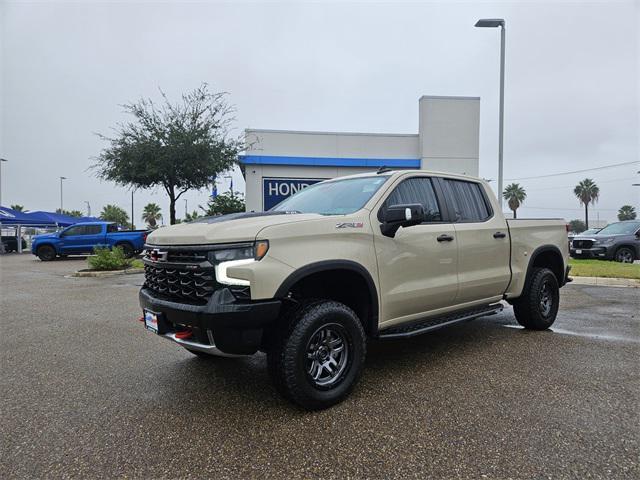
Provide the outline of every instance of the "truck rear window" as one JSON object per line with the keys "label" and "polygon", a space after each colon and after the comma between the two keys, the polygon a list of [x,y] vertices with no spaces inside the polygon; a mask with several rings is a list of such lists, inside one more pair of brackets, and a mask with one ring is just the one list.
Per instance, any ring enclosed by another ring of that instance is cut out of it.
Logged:
{"label": "truck rear window", "polygon": [[449,179],[444,179],[444,188],[445,194],[451,202],[454,210],[455,217],[454,221],[459,222],[478,222],[486,220],[491,216],[491,212],[484,195],[482,191],[482,187],[478,183]]}

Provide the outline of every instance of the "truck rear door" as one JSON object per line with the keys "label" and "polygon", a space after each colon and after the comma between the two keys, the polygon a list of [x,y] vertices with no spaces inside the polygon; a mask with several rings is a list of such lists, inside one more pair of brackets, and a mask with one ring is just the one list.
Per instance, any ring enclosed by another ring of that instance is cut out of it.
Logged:
{"label": "truck rear door", "polygon": [[458,278],[459,286],[455,304],[461,304],[483,300],[489,302],[498,300],[505,291],[511,278],[510,261],[510,239],[506,222],[498,204],[492,204],[491,197],[485,192],[482,184],[478,182],[443,178],[441,182],[446,200],[453,218],[458,248]]}

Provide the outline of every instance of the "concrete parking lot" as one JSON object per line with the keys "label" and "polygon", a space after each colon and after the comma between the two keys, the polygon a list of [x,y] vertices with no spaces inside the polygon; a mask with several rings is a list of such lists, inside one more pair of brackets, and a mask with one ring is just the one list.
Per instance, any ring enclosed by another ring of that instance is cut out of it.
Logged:
{"label": "concrete parking lot", "polygon": [[142,329],[136,293],[143,278],[139,275],[99,278],[65,278],[69,273],[86,265],[81,259],[43,263],[31,255],[0,256],[1,294],[1,359],[0,400],[2,440],[0,468],[1,478],[65,477],[368,478],[410,477],[467,478],[640,478],[640,293],[639,289],[570,285],[563,289],[560,314],[552,332],[529,332],[517,327],[510,311],[406,341],[372,342],[363,377],[353,395],[342,404],[322,412],[306,413],[281,400],[270,383],[263,354],[247,358],[202,360]]}

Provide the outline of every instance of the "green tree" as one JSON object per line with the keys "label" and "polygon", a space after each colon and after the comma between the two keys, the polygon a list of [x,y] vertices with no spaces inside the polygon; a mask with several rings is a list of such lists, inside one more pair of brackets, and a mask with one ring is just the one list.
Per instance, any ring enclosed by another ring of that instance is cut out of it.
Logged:
{"label": "green tree", "polygon": [[181,101],[172,104],[162,90],[162,104],[158,105],[150,99],[142,99],[137,102],[124,105],[125,112],[133,116],[133,121],[116,126],[114,137],[99,135],[101,139],[109,142],[109,146],[102,150],[94,166],[99,177],[121,185],[136,188],[149,188],[161,186],[169,196],[170,224],[176,223],[175,206],[180,196],[190,189],[202,189],[214,182],[216,177],[232,168],[237,162],[238,153],[245,146],[241,140],[230,136],[230,127],[233,120],[234,108],[227,103],[225,93],[211,93],[205,83],[198,88],[183,95]]}
{"label": "green tree", "polygon": [[199,214],[197,210],[195,210],[191,213],[189,213],[187,212],[185,216],[184,222],[190,222],[202,217],[203,216]]}
{"label": "green tree", "polygon": [[574,189],[574,195],[578,198],[581,205],[584,205],[585,209],[585,225],[586,229],[589,229],[588,212],[588,207],[590,203],[592,204],[599,200],[599,188],[592,179],[587,178],[579,183]]}
{"label": "green tree", "polygon": [[10,208],[16,211],[23,212],[24,210],[24,206],[22,205],[17,204],[13,205],[10,205]]}
{"label": "green tree", "polygon": [[516,211],[521,205],[524,201],[527,195],[525,190],[517,183],[513,183],[505,187],[503,194],[503,198],[508,201],[508,206],[513,212],[514,219],[517,218]]}
{"label": "green tree", "polygon": [[636,212],[634,207],[630,205],[623,205],[619,210],[617,216],[619,221],[631,220],[635,220],[637,216]]}
{"label": "green tree", "polygon": [[242,212],[245,212],[245,202],[240,192],[226,192],[216,196],[208,201],[207,208],[200,206],[200,207],[204,212],[206,216],[211,216]]}
{"label": "green tree", "polygon": [[109,204],[103,207],[99,218],[105,221],[113,222],[121,226],[129,226],[129,216],[125,210],[116,205]]}
{"label": "green tree", "polygon": [[83,216],[83,212],[76,210],[67,210],[58,208],[57,210],[56,208],[56,213],[65,215],[79,218]]}
{"label": "green tree", "polygon": [[569,228],[571,232],[580,233],[584,232],[586,229],[585,223],[581,220],[577,219],[569,221]]}
{"label": "green tree", "polygon": [[142,220],[146,222],[149,228],[153,229],[157,228],[157,223],[162,217],[161,210],[160,206],[155,203],[148,203],[144,208],[142,216]]}

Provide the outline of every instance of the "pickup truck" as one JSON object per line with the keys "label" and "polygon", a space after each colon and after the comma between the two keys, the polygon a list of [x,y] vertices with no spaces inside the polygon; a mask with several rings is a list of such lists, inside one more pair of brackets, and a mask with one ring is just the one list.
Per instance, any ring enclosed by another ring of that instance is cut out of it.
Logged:
{"label": "pickup truck", "polygon": [[95,247],[105,247],[109,248],[118,247],[122,248],[126,256],[130,257],[142,251],[147,237],[147,231],[143,230],[118,231],[118,225],[110,222],[85,222],[78,223],[54,233],[38,235],[33,238],[31,251],[43,261],[52,261],[58,256],[64,257],[73,254],[92,254]]}
{"label": "pickup truck", "polygon": [[381,171],[329,180],[307,187],[266,212],[252,212],[205,218],[155,231],[148,236],[145,257],[145,282],[139,293],[145,328],[197,355],[248,355],[260,351],[266,352],[268,369],[279,393],[307,410],[323,409],[344,399],[354,387],[364,365],[368,339],[393,339],[414,336],[456,323],[501,312],[504,300],[513,305],[516,319],[526,329],[543,330],[552,326],[559,308],[559,288],[567,283],[569,270],[566,224],[563,220],[506,220],[487,182],[473,177],[424,171]]}

